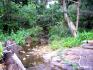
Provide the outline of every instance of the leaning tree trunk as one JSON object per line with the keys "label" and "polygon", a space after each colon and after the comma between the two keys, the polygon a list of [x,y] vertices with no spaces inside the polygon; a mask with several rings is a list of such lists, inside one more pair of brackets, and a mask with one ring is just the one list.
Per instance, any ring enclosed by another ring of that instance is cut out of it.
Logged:
{"label": "leaning tree trunk", "polygon": [[74,36],[72,37],[76,37],[77,36],[77,32],[79,19],[79,4],[77,4],[77,16],[76,27],[73,22],[74,21],[71,21],[70,17],[68,15],[66,3],[66,0],[62,0],[61,3],[62,1],[63,9],[64,17],[67,23],[72,35]]}

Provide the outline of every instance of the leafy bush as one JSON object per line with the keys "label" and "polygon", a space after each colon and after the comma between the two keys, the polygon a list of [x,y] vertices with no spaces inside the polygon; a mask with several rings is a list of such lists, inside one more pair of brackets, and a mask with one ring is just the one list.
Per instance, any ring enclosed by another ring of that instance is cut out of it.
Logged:
{"label": "leafy bush", "polygon": [[15,33],[13,31],[10,35],[6,34],[3,34],[1,31],[0,39],[4,41],[8,40],[6,39],[11,39],[15,40],[17,44],[23,44],[25,39],[27,36],[31,36],[34,40],[38,38],[37,37],[39,33],[40,31],[41,33],[42,28],[41,28],[37,26],[38,27],[34,27],[29,29],[21,29]]}
{"label": "leafy bush", "polygon": [[57,25],[53,26],[52,25],[49,31],[50,40],[59,39],[61,38],[59,37],[64,37],[69,36],[69,33],[67,28],[66,25],[62,24],[65,22],[63,20],[62,22],[58,22]]}
{"label": "leafy bush", "polygon": [[35,23],[37,15],[36,12],[36,5],[34,3],[30,3],[32,4],[24,5],[24,6],[20,8],[19,13],[19,15],[23,17],[27,20],[29,21],[29,23],[27,23],[33,26],[34,24],[32,23]]}
{"label": "leafy bush", "polygon": [[4,10],[2,1],[0,1],[0,17],[4,12]]}
{"label": "leafy bush", "polygon": [[10,37],[16,41],[16,43],[20,44],[24,43],[24,39],[29,36],[31,36],[33,40],[37,40],[38,35],[41,31],[42,29],[39,27],[33,27],[33,28],[25,30],[24,28],[22,31],[22,29],[15,34],[16,33],[11,34],[11,36]]}
{"label": "leafy bush", "polygon": [[[48,29],[52,26],[54,26],[58,23],[56,22],[60,22],[63,18],[63,14],[61,10],[60,9],[60,5],[59,4],[55,4],[53,5],[49,8],[43,7],[38,7],[38,9],[43,10],[41,12],[43,13],[38,13],[37,11],[38,14],[36,22],[37,24],[38,25],[44,28],[46,27]],[[43,6],[45,6],[44,4]]]}
{"label": "leafy bush", "polygon": [[[2,28],[3,31],[4,29],[4,27],[7,26],[6,31],[7,29],[6,33],[7,32],[14,30],[15,32],[21,28],[28,28],[29,25],[29,27],[33,26],[31,27],[38,25],[44,28],[44,27],[49,28],[51,26],[53,26],[58,23],[61,19],[62,21],[63,15],[63,14],[60,8],[60,5],[59,4],[55,4],[53,5],[49,8],[44,7],[46,6],[46,5],[42,3],[38,4],[39,3],[34,3],[35,1],[34,2],[31,0],[32,1],[28,1],[28,5],[23,5],[22,7],[22,4],[17,4],[14,2],[9,2],[11,3],[10,5],[12,6],[9,6],[10,14],[8,12],[8,16],[9,14],[10,16],[8,20],[5,20],[5,17],[7,17],[3,10],[4,8],[4,7],[1,8],[0,6],[1,11],[0,9],[1,12],[0,15],[4,15],[4,21],[2,18],[0,21],[1,24],[0,25]],[[3,20],[2,24],[1,21],[1,20]],[[3,14],[2,12],[3,11]]]}
{"label": "leafy bush", "polygon": [[78,39],[79,38],[82,40],[88,40],[89,38],[89,40],[93,39],[93,32],[91,31],[87,31],[89,32],[83,31],[85,32],[79,33]]}

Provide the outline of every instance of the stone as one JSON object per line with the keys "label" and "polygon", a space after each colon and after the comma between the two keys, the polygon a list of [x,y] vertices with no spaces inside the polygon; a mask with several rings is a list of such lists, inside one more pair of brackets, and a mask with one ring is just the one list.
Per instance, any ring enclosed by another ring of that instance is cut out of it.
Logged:
{"label": "stone", "polygon": [[85,49],[93,49],[93,44],[82,44],[81,47]]}

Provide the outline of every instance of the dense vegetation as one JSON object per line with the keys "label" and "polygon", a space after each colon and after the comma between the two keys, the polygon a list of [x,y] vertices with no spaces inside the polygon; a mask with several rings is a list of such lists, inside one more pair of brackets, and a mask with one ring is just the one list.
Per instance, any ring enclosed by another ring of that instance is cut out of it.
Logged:
{"label": "dense vegetation", "polygon": [[[72,37],[69,29],[64,18],[63,11],[61,7],[61,0],[55,0],[59,2],[52,5],[51,4],[49,8],[46,7],[47,3],[46,0],[39,0],[42,2],[38,2],[38,0],[5,0],[0,0],[0,39],[4,41],[5,41],[10,38],[14,39],[18,44],[20,44],[24,43],[24,38],[30,35],[33,39],[33,40],[37,40],[41,32],[46,33],[44,34],[48,35],[49,43],[50,44],[52,48],[57,49],[55,48],[72,47],[79,45],[80,44],[82,40],[89,39],[93,39],[93,34],[92,30],[93,24],[93,12],[92,14],[93,8],[93,4],[92,6],[93,1],[91,0],[81,0],[80,7],[80,18],[79,23],[78,34],[76,38]],[[70,17],[74,22],[75,24],[76,18],[76,7],[75,3],[72,2],[78,0],[66,0],[67,5],[68,9],[68,13]]]}

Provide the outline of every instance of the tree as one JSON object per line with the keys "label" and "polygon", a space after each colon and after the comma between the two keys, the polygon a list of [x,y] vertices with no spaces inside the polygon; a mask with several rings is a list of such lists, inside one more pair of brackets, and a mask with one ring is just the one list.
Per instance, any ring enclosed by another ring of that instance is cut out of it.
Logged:
{"label": "tree", "polygon": [[66,1],[68,0],[62,0],[60,1],[61,3],[64,15],[65,20],[67,23],[72,35],[75,37],[77,37],[78,26],[79,20],[79,9],[80,1],[79,0],[75,1],[71,1],[77,4],[77,15],[76,26],[74,23],[70,18],[68,14]]}

